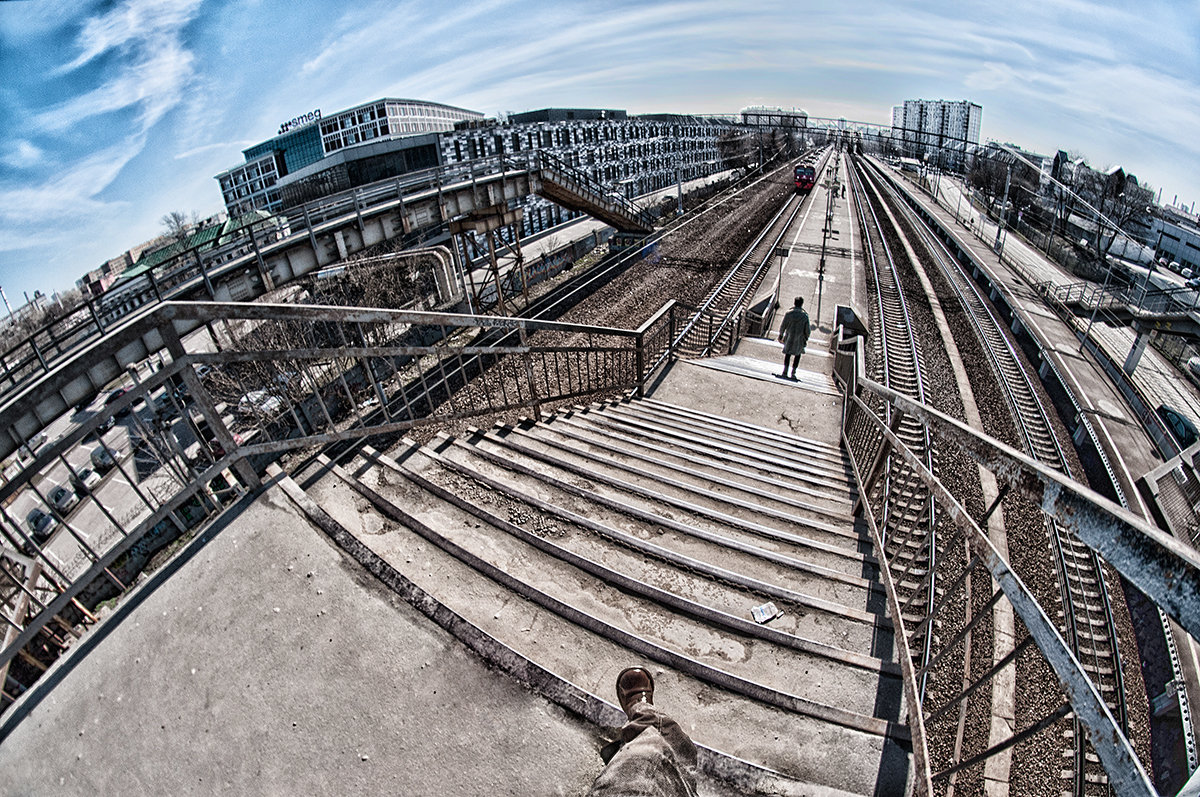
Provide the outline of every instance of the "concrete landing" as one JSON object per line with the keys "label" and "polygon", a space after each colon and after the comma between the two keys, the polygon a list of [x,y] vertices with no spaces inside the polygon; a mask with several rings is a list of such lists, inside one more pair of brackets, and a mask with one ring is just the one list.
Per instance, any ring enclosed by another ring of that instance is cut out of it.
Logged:
{"label": "concrete landing", "polygon": [[35,687],[42,698],[18,724],[19,709],[5,714],[0,747],[0,794],[411,794],[584,794],[601,767],[598,729],[491,671],[463,647],[350,561],[299,513],[276,486],[271,488],[226,528],[196,541],[166,571],[141,587]]}
{"label": "concrete landing", "polygon": [[791,433],[836,447],[840,446],[842,399],[833,379],[833,357],[825,348],[828,342],[814,334],[797,370],[797,381],[778,376],[782,368],[781,346],[777,342],[755,338],[744,339],[730,356],[676,362],[647,394],[651,398],[723,416],[731,419]]}

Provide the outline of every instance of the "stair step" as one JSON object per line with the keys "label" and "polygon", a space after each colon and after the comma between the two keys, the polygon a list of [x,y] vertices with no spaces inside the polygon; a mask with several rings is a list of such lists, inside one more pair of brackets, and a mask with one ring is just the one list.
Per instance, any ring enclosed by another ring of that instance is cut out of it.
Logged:
{"label": "stair step", "polygon": [[[632,557],[587,557],[558,541],[567,534],[562,528],[552,535],[541,533],[537,523],[533,532],[503,518],[512,508],[496,507],[477,499],[465,500],[426,477],[437,465],[428,462],[422,469],[412,457],[402,466],[378,454],[371,458],[378,469],[359,477],[364,483],[374,478],[371,488],[383,498],[417,516],[449,504],[462,516],[462,523],[451,530],[450,534],[466,534],[468,547],[483,534],[479,526],[509,552],[509,560],[517,563],[515,569],[504,569],[530,583],[546,584],[557,590],[574,580],[582,584],[579,591],[593,593],[599,580],[626,593],[621,602],[627,602],[629,593],[641,598],[643,607],[653,604],[638,621],[658,634],[676,619],[667,616],[669,612],[690,617],[742,637],[740,644],[747,645],[746,638],[768,641],[795,654],[805,656],[814,675],[822,668],[851,666],[867,676],[867,682],[877,683],[881,673],[897,679],[899,667],[880,659],[778,631],[770,626],[756,624],[747,618],[750,601],[723,611],[692,598],[688,589],[661,581],[657,587],[621,571],[620,565],[630,565]],[[753,659],[758,667],[769,654],[760,652],[743,658],[743,665]],[[782,661],[769,663],[768,679],[781,672]],[[589,594],[587,602],[595,607],[598,594]],[[588,536],[587,529],[576,529],[575,535]],[[628,621],[629,616],[614,620],[614,624]],[[403,485],[388,475],[402,476]],[[531,548],[544,555],[538,556],[524,549]]]}
{"label": "stair step", "polygon": [[845,487],[851,483],[852,478],[847,461],[840,451],[823,448],[813,450],[801,438],[779,439],[779,435],[768,437],[761,434],[744,434],[739,431],[724,428],[718,423],[656,411],[640,406],[632,407],[625,402],[605,407],[605,415],[628,420],[633,423],[660,428],[671,434],[706,445],[719,450],[727,448],[742,453],[749,453],[777,466],[785,466]]}
{"label": "stair step", "polygon": [[[569,564],[537,554],[536,549],[423,491],[398,489],[399,478],[382,477],[383,469],[364,466],[318,482],[310,491],[314,500],[376,553],[462,617],[508,647],[594,695],[607,695],[615,673],[633,657],[655,660],[660,702],[690,721],[689,731],[699,743],[795,777],[853,791],[870,791],[878,773],[839,771],[865,756],[878,756],[888,736],[903,740],[904,728],[866,713],[823,702],[849,679],[846,700],[855,689],[874,692],[861,684],[864,667],[816,665],[818,658],[790,659],[789,650],[763,639],[708,631],[677,616],[640,603],[630,604],[630,594]],[[798,741],[821,737],[821,750]],[[375,487],[392,493],[386,502],[378,492],[368,500]],[[883,713],[899,717],[899,706],[892,704]]]}
{"label": "stair step", "polygon": [[793,455],[779,456],[749,445],[700,438],[686,430],[633,415],[612,411],[599,412],[592,407],[577,413],[576,417],[585,418],[592,422],[636,434],[656,437],[681,449],[710,455],[725,461],[735,462],[757,468],[763,472],[791,479],[805,486],[815,494],[845,496],[851,489],[851,484],[844,471],[836,470],[827,466],[818,468]]}
{"label": "stair step", "polygon": [[[546,456],[559,461],[578,475],[584,472],[611,478],[610,485],[628,482],[640,485],[643,490],[677,498],[682,503],[690,503],[728,513],[748,513],[752,517],[796,527],[798,533],[813,541],[815,547],[852,558],[861,566],[864,561],[877,566],[865,535],[857,532],[853,516],[843,515],[837,520],[809,517],[796,513],[793,508],[779,506],[765,493],[744,497],[737,494],[742,491],[736,482],[709,478],[702,474],[669,467],[660,462],[651,468],[643,458],[629,462],[607,447],[595,453],[577,445],[570,445],[553,437],[556,433],[548,424],[535,426],[531,430],[503,427],[493,431],[491,438],[502,438],[509,444],[513,439],[530,443]],[[525,446],[517,445],[518,449],[528,450]]]}
{"label": "stair step", "polygon": [[744,534],[735,537],[733,529],[712,518],[705,519],[672,508],[661,512],[652,511],[652,506],[611,490],[593,480],[573,474],[561,474],[553,464],[521,458],[517,449],[490,450],[484,437],[471,442],[444,439],[432,450],[450,460],[469,465],[502,481],[511,480],[528,493],[561,503],[563,493],[583,500],[576,511],[595,516],[599,510],[616,526],[659,545],[700,560],[730,562],[729,567],[777,583],[790,583],[817,597],[863,611],[883,598],[881,588],[868,578],[812,561],[811,551],[805,551],[806,559],[795,550],[773,550]]}
{"label": "stair step", "polygon": [[794,497],[785,492],[791,489],[786,482],[744,469],[728,465],[714,458],[691,455],[629,436],[577,423],[571,417],[554,417],[534,428],[626,461],[650,464],[665,472],[684,474],[791,509],[794,514],[836,522],[845,525],[854,523],[850,504],[844,500],[844,495],[830,496],[836,500],[821,502]]}

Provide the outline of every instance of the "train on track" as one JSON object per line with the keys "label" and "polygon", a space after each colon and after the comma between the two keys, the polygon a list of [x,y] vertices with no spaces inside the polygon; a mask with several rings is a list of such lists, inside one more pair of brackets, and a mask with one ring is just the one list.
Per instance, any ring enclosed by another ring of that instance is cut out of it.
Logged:
{"label": "train on track", "polygon": [[816,176],[815,167],[811,163],[797,165],[794,170],[794,182],[796,193],[807,193],[811,191],[815,184]]}

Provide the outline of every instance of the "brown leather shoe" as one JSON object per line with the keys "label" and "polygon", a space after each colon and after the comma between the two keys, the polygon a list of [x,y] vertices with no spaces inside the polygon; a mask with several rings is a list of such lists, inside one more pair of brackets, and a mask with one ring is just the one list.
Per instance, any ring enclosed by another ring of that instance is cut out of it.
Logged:
{"label": "brown leather shoe", "polygon": [[618,676],[616,687],[617,695],[620,706],[627,716],[631,716],[631,711],[635,704],[642,701],[653,705],[654,682],[651,673],[642,667],[632,667],[624,670]]}

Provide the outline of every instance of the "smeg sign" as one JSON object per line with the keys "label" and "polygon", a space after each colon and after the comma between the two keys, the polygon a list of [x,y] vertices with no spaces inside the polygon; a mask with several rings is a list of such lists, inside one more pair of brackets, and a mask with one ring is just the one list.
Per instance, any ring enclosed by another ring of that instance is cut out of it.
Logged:
{"label": "smeg sign", "polygon": [[317,109],[307,113],[296,117],[280,125],[277,135],[281,135],[289,130],[303,126],[321,119],[321,111]]}

